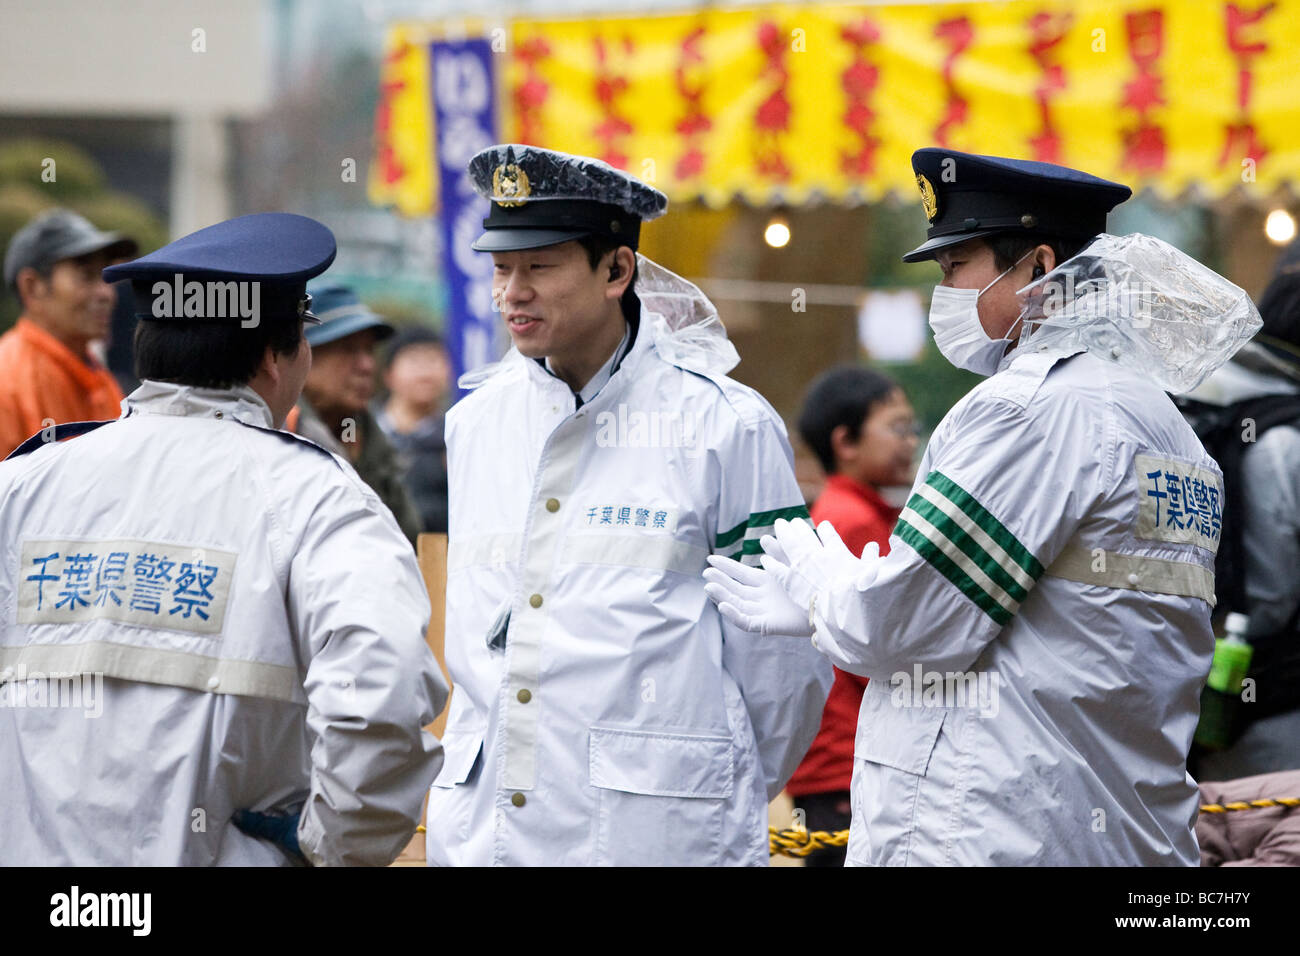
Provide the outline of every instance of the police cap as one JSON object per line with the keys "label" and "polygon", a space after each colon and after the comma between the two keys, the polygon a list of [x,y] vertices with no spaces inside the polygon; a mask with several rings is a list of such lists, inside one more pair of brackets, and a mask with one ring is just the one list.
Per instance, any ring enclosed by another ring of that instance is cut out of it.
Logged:
{"label": "police cap", "polygon": [[1088,239],[1106,231],[1107,212],[1133,194],[1129,187],[1052,163],[969,154],[941,148],[923,148],[913,154],[912,163],[929,225],[926,242],[902,257],[904,261],[913,262],[934,258],[938,250],[972,239],[1017,232],[1063,238]]}
{"label": "police cap", "polygon": [[667,196],[633,176],[598,160],[525,145],[502,144],[486,148],[471,159],[468,167],[476,192],[492,201],[488,217],[483,220],[484,234],[471,245],[477,251],[509,251],[538,248],[596,234],[637,249],[641,222],[663,216],[668,203]]}
{"label": "police cap", "polygon": [[332,232],[318,221],[289,213],[263,213],[238,217],[194,232],[133,261],[104,269],[105,281],[132,280],[138,318],[145,320],[204,321],[302,319],[311,323],[320,321],[310,312],[311,297],[306,293],[306,281],[325,271],[335,259],[336,245]]}

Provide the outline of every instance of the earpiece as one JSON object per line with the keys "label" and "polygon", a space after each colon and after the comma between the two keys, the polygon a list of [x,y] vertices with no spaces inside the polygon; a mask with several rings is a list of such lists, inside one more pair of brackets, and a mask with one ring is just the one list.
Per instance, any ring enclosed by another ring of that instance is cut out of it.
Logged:
{"label": "earpiece", "polygon": [[1035,266],[1033,270],[1032,277],[1033,279],[1037,279],[1042,277],[1045,273],[1041,266]]}
{"label": "earpiece", "polygon": [[610,266],[609,277],[611,281],[619,278],[621,274],[621,270],[618,264],[615,263]]}

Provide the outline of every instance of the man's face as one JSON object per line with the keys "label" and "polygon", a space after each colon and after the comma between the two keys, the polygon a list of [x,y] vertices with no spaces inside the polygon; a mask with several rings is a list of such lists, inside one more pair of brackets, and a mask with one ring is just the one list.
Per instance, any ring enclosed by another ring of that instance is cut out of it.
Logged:
{"label": "man's face", "polygon": [[1035,260],[1032,255],[1025,258],[1005,276],[998,278],[1002,270],[997,267],[991,247],[982,239],[973,239],[958,245],[943,249],[936,253],[936,259],[943,272],[942,285],[950,288],[983,290],[996,280],[979,298],[978,311],[981,325],[990,339],[1004,338],[1020,316],[1022,304],[1016,295],[1017,290],[1029,284]]}
{"label": "man's face", "polygon": [[[303,335],[299,341],[299,349],[291,355],[277,355],[268,348],[271,360],[278,365],[281,375],[279,387],[275,391],[274,396],[267,399],[277,428],[281,427],[289,411],[297,402],[311,370],[313,361],[312,350]],[[299,319],[300,337],[302,334],[302,323]]]}
{"label": "man's face", "polygon": [[277,353],[268,345],[265,350],[262,364],[248,384],[265,400],[272,414],[273,424],[276,428],[282,427],[289,412],[298,401],[312,364],[312,351],[302,333],[302,320],[298,318],[299,332],[299,346],[295,352],[288,354]]}
{"label": "man's face", "polygon": [[397,354],[385,374],[385,382],[390,392],[418,407],[433,407],[441,400],[447,391],[450,377],[450,365],[445,351],[442,346],[431,343],[405,345]]}
{"label": "man's face", "polygon": [[114,287],[102,279],[102,270],[117,260],[101,251],[74,259],[63,260],[55,264],[48,279],[39,277],[29,288],[29,294],[24,297],[24,310],[26,314],[57,338],[76,351],[82,351],[89,340],[104,338],[108,335],[112,310],[116,300]]}
{"label": "man's face", "polygon": [[354,413],[363,410],[373,396],[376,364],[373,354],[376,337],[374,329],[365,329],[334,341],[313,347],[309,374],[306,379],[305,392],[309,401],[318,411]]}
{"label": "man's face", "polygon": [[550,357],[554,361],[570,360],[588,350],[607,320],[608,269],[592,269],[585,250],[576,240],[540,249],[492,253],[494,264],[493,297],[505,320],[514,344],[521,354],[530,358]]}

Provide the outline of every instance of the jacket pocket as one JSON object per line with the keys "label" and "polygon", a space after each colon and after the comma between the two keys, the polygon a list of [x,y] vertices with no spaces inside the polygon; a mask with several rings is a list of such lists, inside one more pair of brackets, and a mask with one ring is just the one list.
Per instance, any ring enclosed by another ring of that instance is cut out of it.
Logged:
{"label": "jacket pocket", "polygon": [[445,735],[442,741],[444,752],[444,763],[432,786],[440,788],[448,788],[467,782],[481,751],[484,731],[469,730]]}
{"label": "jacket pocket", "polygon": [[939,708],[895,706],[887,690],[872,692],[870,684],[863,698],[855,744],[855,763],[852,786],[853,822],[849,856],[856,865],[907,865],[918,827],[935,827],[932,839],[941,839],[940,821],[918,821],[917,816],[918,796],[947,713]]}
{"label": "jacket pocket", "polygon": [[598,865],[641,866],[708,866],[720,863],[725,807],[734,790],[734,747],[730,738],[701,733],[592,727],[589,740],[589,783],[596,791],[597,817],[594,862]]}
{"label": "jacket pocket", "polygon": [[429,792],[426,814],[425,857],[428,866],[453,866],[453,852],[468,842],[474,795],[473,789],[463,786],[475,776],[483,743],[484,731],[480,729],[469,729],[463,732],[443,734],[444,763]]}

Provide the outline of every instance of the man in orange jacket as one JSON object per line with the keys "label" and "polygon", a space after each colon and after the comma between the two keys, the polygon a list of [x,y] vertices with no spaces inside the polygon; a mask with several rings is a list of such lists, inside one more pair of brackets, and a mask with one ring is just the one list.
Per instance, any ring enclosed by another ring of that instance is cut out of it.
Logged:
{"label": "man in orange jacket", "polygon": [[18,296],[23,310],[17,324],[0,338],[0,458],[46,426],[76,421],[114,419],[119,417],[123,395],[112,374],[88,351],[89,342],[106,337],[115,300],[115,289],[101,279],[102,269],[120,259],[134,257],[139,249],[134,239],[100,231],[84,218],[66,209],[54,209],[39,215],[15,234],[7,249],[4,264],[4,284]]}

